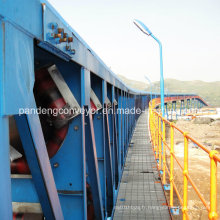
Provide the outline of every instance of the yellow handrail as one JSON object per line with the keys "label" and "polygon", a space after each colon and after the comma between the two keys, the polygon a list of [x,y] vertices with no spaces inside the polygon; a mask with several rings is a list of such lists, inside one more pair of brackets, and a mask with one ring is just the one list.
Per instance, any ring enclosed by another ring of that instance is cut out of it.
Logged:
{"label": "yellow handrail", "polygon": [[[220,160],[219,154],[217,151],[208,149],[203,145],[197,141],[187,133],[183,131],[171,122],[170,122],[154,109],[155,105],[155,101],[151,101],[149,105],[149,122],[151,137],[152,149],[154,150],[155,156],[158,162],[158,170],[162,172],[162,182],[164,186],[166,183],[166,173],[168,174],[170,187],[170,196],[169,207],[172,208],[174,207],[174,191],[175,191],[181,205],[182,209],[183,219],[189,219],[188,200],[188,184],[190,184],[195,191],[208,212],[209,219],[215,220],[218,218],[217,209],[217,164]],[[196,185],[189,175],[188,164],[188,144],[189,140],[191,141],[208,154],[209,154],[210,162],[210,204],[206,201]],[[175,155],[174,148],[174,131],[176,130],[182,134],[184,138],[184,165],[183,167]],[[174,158],[183,173],[183,196],[181,197],[174,180]],[[166,133],[165,134],[166,129],[165,127],[166,123],[170,128],[170,147],[167,143],[165,139]],[[167,153],[166,149],[170,150],[169,151],[170,163],[170,170],[166,164],[166,155]]]}
{"label": "yellow handrail", "polygon": [[173,178],[174,173],[173,175],[174,164],[174,160],[173,156],[174,152],[174,132],[173,123],[171,123],[171,127],[170,140],[170,206],[173,207],[173,183],[174,177]]}
{"label": "yellow handrail", "polygon": [[187,219],[186,215],[188,211],[187,207],[188,195],[188,180],[186,175],[188,175],[188,140],[186,136],[186,133],[184,133],[184,169],[183,173],[184,177],[184,183],[183,200],[183,206],[182,210],[183,214],[183,218],[184,220]]}

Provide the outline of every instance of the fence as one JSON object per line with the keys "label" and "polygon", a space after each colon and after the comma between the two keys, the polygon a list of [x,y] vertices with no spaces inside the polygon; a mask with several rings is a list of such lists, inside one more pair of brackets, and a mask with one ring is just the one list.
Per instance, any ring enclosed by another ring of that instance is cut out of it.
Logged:
{"label": "fence", "polygon": [[[155,104],[153,100],[149,107],[149,124],[151,136],[151,141],[153,149],[155,153],[155,157],[158,163],[158,168],[162,176],[162,182],[164,186],[164,189],[169,189],[169,205],[171,213],[175,212],[176,206],[174,206],[174,190],[178,198],[179,202],[182,207],[182,211],[183,219],[189,219],[188,207],[188,185],[190,184],[196,193],[207,210],[209,219],[218,219],[217,208],[217,165],[220,161],[220,158],[216,150],[210,150],[196,140],[187,133],[178,128],[174,123],[167,120],[158,112],[154,108]],[[188,155],[189,153],[189,146],[188,144],[190,140],[209,155],[210,161],[210,200],[211,201],[207,202],[196,184],[190,176],[188,167],[189,163]],[[175,154],[174,143],[174,130],[180,132],[184,139],[184,164],[182,165],[180,161]],[[180,192],[177,187],[174,177],[174,159],[176,163],[182,171],[183,181],[183,196]],[[170,144],[168,144],[165,137],[166,133],[166,126],[168,126],[170,130]],[[167,157],[170,157],[170,164],[168,167],[166,160]],[[169,182],[167,184],[167,174]]]}

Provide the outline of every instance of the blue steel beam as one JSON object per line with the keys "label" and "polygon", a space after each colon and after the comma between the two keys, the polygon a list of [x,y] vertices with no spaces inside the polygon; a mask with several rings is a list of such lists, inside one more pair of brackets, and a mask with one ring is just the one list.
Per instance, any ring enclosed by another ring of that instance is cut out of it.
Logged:
{"label": "blue steel beam", "polygon": [[36,189],[37,191],[45,217],[49,219],[63,219],[63,215],[60,204],[55,184],[50,164],[49,165],[49,160],[44,141],[43,134],[41,128],[40,122],[37,115],[23,115],[15,117],[18,129],[22,142],[25,153]]}
{"label": "blue steel beam", "polygon": [[[108,115],[107,113],[105,114],[104,112],[105,134],[105,151],[106,169],[107,189],[107,210],[108,216],[111,216],[111,214],[113,206],[113,193],[114,195],[113,188],[113,180],[112,165],[112,161],[111,148],[109,132],[109,122]],[[105,105],[106,113],[107,111],[107,105],[106,107]]]}
{"label": "blue steel beam", "polygon": [[122,105],[122,100],[123,100],[122,96],[122,92],[120,91],[119,90],[118,99],[118,111],[119,109],[118,114],[118,154],[119,172],[119,176],[121,176],[122,168],[122,149],[123,151],[122,146],[123,146],[122,143],[122,111],[121,113]]}
{"label": "blue steel beam", "polygon": [[121,139],[122,145],[121,144],[122,150],[122,162],[121,160],[122,164],[122,168],[124,166],[125,150],[125,116],[124,112],[125,106],[125,92],[122,91],[122,135]]}
{"label": "blue steel beam", "polygon": [[[84,217],[83,215],[84,220],[88,218],[87,207],[87,203],[88,199],[87,196],[87,191],[86,184],[87,186],[86,179],[86,170],[87,166],[86,159],[86,144],[90,143],[91,145],[91,138],[92,140],[92,144],[94,144],[95,143],[91,136],[89,132],[88,137],[86,136],[85,121],[85,115],[81,115],[81,130],[82,134],[81,138],[82,154],[82,172],[83,176],[82,180],[83,190],[83,211]],[[91,108],[90,103],[90,99],[91,79],[91,73],[83,67],[81,67],[81,80],[80,78],[81,84],[81,92],[80,90],[81,96],[81,107],[83,110],[85,106],[87,110]],[[99,217],[103,217],[102,211],[100,213],[100,209],[102,210],[103,208],[102,200],[101,195],[101,191],[100,182],[98,182],[98,184],[92,189],[98,196],[95,201],[94,206],[95,204],[95,209],[98,214],[98,215],[102,215]],[[91,169],[94,176],[95,174],[94,181],[93,183],[99,181],[99,173],[97,173],[97,168],[95,165],[92,170],[92,167]],[[93,162],[98,164],[97,159],[97,153],[96,156],[94,152],[93,153],[94,158],[90,159],[95,161]],[[91,131],[91,125],[90,128],[91,134],[95,130]]]}
{"label": "blue steel beam", "polygon": [[175,102],[175,107],[176,117],[176,121],[178,117],[176,106],[176,100]]}
{"label": "blue steel beam", "polygon": [[109,84],[107,84],[107,96],[111,104],[108,109],[108,115],[109,133],[109,138],[111,154],[112,171],[113,181],[112,179],[113,185],[113,200],[114,202],[115,182],[115,154],[114,139],[114,135],[113,114],[113,107],[114,91],[114,87]]}
{"label": "blue steel beam", "polygon": [[4,92],[3,84],[5,76],[4,73],[4,62],[5,56],[4,52],[5,32],[5,28],[4,23],[0,22],[1,27],[0,30],[0,83],[0,136],[0,158],[1,162],[0,171],[1,175],[0,176],[0,194],[3,202],[1,203],[0,207],[0,211],[2,219],[12,219],[12,208],[11,189],[10,170],[9,139],[9,118],[8,116],[4,116],[2,115],[3,109],[3,101],[4,95],[3,90]]}
{"label": "blue steel beam", "polygon": [[173,106],[174,102],[172,101],[171,114],[171,121],[173,117],[172,118],[173,112]]}
{"label": "blue steel beam", "polygon": [[[95,213],[97,219],[104,219],[103,206],[101,195],[99,179],[98,163],[97,158],[96,151],[95,138],[93,124],[92,115],[90,114],[87,116],[85,116],[85,126],[86,146],[86,152],[87,164],[89,176],[93,198]],[[87,109],[88,111],[88,108],[84,108]]]}
{"label": "blue steel beam", "polygon": [[113,189],[114,203],[116,200],[116,193],[118,185],[119,176],[118,171],[118,150],[117,135],[117,131],[116,114],[118,114],[114,111],[116,111],[116,105],[115,100],[116,102],[115,87],[113,86],[109,86],[109,93],[111,94],[110,99],[112,104],[111,109],[109,116],[110,134],[110,138],[112,153],[112,163],[113,181]]}
{"label": "blue steel beam", "polygon": [[[0,141],[1,139],[0,154],[1,162],[0,171],[1,175],[0,176],[0,189],[1,198],[0,212],[3,220],[4,219],[12,219],[12,215],[11,186],[10,174],[9,145],[9,124],[8,117],[0,117]],[[1,58],[0,61],[1,63]]]}
{"label": "blue steel beam", "polygon": [[113,143],[114,151],[114,168],[115,177],[114,179],[115,189],[116,191],[118,187],[119,175],[119,171],[118,154],[118,135],[117,126],[116,111],[116,107],[114,102],[113,105],[113,133],[114,137],[113,139],[114,145]]}
{"label": "blue steel beam", "polygon": [[[104,135],[104,118],[102,109],[95,114],[94,115],[93,120],[95,137],[96,145],[97,156],[98,162],[98,166],[99,170],[101,191],[103,204],[104,209],[106,210],[106,182],[105,159],[105,155],[104,140],[105,142]],[[100,101],[101,99],[102,101],[102,107],[103,105],[103,88],[102,79],[98,78],[98,77],[93,75],[91,79],[91,84],[92,88],[96,94]]]}

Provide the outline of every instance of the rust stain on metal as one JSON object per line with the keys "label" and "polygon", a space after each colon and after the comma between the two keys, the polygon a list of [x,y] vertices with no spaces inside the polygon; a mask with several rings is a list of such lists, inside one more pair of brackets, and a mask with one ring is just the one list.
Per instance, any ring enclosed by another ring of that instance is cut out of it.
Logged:
{"label": "rust stain on metal", "polygon": [[68,40],[66,38],[62,38],[58,41],[62,42],[66,42]]}
{"label": "rust stain on metal", "polygon": [[54,37],[57,38],[61,38],[61,34],[55,34]]}
{"label": "rust stain on metal", "polygon": [[68,37],[68,42],[73,42],[73,38],[72,37]]}
{"label": "rust stain on metal", "polygon": [[64,29],[62,28],[58,28],[58,33],[60,33],[64,32]]}

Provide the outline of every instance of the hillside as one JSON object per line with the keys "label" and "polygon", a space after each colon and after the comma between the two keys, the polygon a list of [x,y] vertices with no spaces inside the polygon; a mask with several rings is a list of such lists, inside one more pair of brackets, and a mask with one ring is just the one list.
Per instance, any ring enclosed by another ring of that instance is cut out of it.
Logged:
{"label": "hillside", "polygon": [[121,75],[118,75],[119,78],[123,80],[123,82],[127,84],[129,86],[135,89],[142,90],[147,90],[145,89],[149,87],[146,86],[148,86],[146,82],[137,81],[135,80],[129,79]]}
{"label": "hillside", "polygon": [[[194,81],[182,81],[174,79],[166,79],[165,82],[165,92],[172,93],[193,93],[197,94],[203,98],[208,104],[214,107],[220,107],[220,81],[212,82],[206,82],[198,80]],[[132,80],[120,75],[118,76],[127,84],[133,88],[141,90],[151,91],[150,90],[149,84],[139,81]],[[153,85],[153,91],[159,92],[159,82],[154,82]]]}

